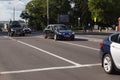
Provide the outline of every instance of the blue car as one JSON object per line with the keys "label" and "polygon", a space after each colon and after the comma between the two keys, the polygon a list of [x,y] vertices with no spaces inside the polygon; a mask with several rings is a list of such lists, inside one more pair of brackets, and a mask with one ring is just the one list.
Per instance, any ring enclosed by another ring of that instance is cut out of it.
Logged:
{"label": "blue car", "polygon": [[104,39],[103,42],[100,43],[100,53],[102,66],[105,72],[109,74],[115,73],[119,71],[120,71],[120,32],[115,32],[117,33],[114,33]]}
{"label": "blue car", "polygon": [[53,38],[55,40],[65,39],[74,40],[75,36],[75,33],[66,26],[67,25],[61,24],[51,24],[47,26],[44,30],[44,36],[45,40],[47,38]]}

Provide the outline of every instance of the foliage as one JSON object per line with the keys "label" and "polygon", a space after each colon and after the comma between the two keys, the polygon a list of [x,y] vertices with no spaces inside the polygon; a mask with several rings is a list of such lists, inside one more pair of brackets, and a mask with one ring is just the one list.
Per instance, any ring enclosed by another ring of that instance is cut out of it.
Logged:
{"label": "foliage", "polygon": [[96,17],[98,22],[104,24],[109,25],[116,24],[119,16],[120,14],[120,9],[119,4],[120,6],[120,1],[118,0],[90,0],[88,4],[89,8],[90,12],[91,10],[92,16],[92,20],[95,16]]}
{"label": "foliage", "polygon": [[0,23],[0,28],[4,27],[4,24],[2,23]]}
{"label": "foliage", "polygon": [[[89,21],[91,21],[91,17],[90,17],[91,15],[89,11],[88,10],[88,4],[87,6],[88,0],[49,0],[49,9],[50,23],[60,23],[59,20],[58,16],[61,15],[69,15],[69,23],[66,23],[66,24],[74,26],[78,26],[78,20],[79,16],[81,20],[80,22],[82,27],[82,25],[87,25],[85,24]],[[27,4],[26,9],[26,10],[22,12],[21,17],[26,20],[29,20],[29,24],[30,24],[35,27],[38,28],[43,29],[46,24],[47,26],[47,0],[33,0]],[[73,8],[72,9],[70,3],[73,2],[75,3],[75,7]]]}

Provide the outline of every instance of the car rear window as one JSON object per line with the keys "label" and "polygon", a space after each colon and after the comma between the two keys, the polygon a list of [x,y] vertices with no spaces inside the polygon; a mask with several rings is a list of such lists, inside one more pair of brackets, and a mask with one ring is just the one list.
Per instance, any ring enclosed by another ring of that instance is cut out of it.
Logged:
{"label": "car rear window", "polygon": [[116,34],[111,36],[111,41],[118,43],[118,38],[119,34]]}

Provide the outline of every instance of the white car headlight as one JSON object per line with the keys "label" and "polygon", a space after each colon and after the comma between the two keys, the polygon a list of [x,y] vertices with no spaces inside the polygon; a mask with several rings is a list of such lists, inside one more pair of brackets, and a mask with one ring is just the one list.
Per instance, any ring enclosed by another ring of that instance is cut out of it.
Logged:
{"label": "white car headlight", "polygon": [[75,34],[75,32],[72,32],[72,34]]}
{"label": "white car headlight", "polygon": [[11,29],[11,31],[16,31],[13,29]]}
{"label": "white car headlight", "polygon": [[62,33],[58,32],[59,35],[62,35]]}

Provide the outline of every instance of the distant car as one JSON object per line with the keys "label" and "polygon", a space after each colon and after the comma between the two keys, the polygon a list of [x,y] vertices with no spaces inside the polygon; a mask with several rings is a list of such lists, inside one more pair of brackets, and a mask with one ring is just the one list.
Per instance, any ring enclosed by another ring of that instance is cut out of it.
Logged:
{"label": "distant car", "polygon": [[26,26],[23,28],[23,30],[25,33],[26,34],[31,34],[32,31],[31,28],[30,28]]}
{"label": "distant car", "polygon": [[45,37],[44,35],[45,39],[48,38],[53,38],[54,40],[65,39],[74,40],[75,36],[75,33],[66,26],[67,25],[61,24],[51,24],[47,26],[44,30],[44,33]]}
{"label": "distant car", "polygon": [[8,35],[11,36],[18,35],[25,36],[25,34],[22,27],[18,21],[13,21],[9,23],[8,30]]}
{"label": "distant car", "polygon": [[120,32],[115,32],[117,33],[114,33],[104,39],[103,42],[100,43],[100,50],[101,60],[102,66],[105,72],[110,74],[113,73],[120,71]]}

